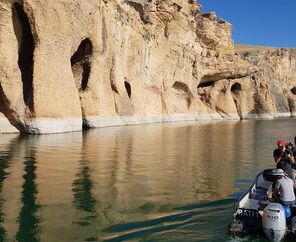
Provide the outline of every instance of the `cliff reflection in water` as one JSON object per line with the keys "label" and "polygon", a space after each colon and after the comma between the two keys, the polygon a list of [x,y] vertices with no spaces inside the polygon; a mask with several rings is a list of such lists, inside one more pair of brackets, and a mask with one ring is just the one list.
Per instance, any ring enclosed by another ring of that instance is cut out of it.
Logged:
{"label": "cliff reflection in water", "polygon": [[7,170],[12,159],[13,153],[15,153],[10,151],[15,151],[14,148],[14,144],[13,146],[14,141],[12,139],[12,142],[8,142],[7,147],[7,151],[1,150],[0,153],[0,241],[4,241],[7,236],[7,232],[4,226],[5,218],[6,220],[6,215],[3,210],[4,210],[4,206],[6,202],[5,198],[2,195],[5,180],[9,174]]}
{"label": "cliff reflection in water", "polygon": [[106,236],[106,230],[111,237],[115,235],[111,225],[148,220],[161,217],[176,212],[176,208],[189,205],[229,198],[233,194],[242,190],[241,185],[245,178],[247,186],[259,170],[273,165],[271,155],[276,139],[280,137],[288,140],[290,133],[279,128],[285,122],[289,129],[295,129],[295,123],[289,121],[274,121],[216,122],[197,124],[162,124],[107,128],[87,131],[83,133],[76,133],[36,136],[1,135],[0,152],[0,240],[33,241],[95,241]]}
{"label": "cliff reflection in water", "polygon": [[[24,136],[14,135],[2,135],[2,139],[0,143],[1,150],[0,153],[0,194],[1,198],[0,207],[0,237],[1,241],[39,241],[39,224],[37,199],[37,188],[35,183],[36,175],[34,148],[26,141],[28,138]],[[24,167],[20,173],[20,165]],[[23,160],[18,160],[21,155]]]}
{"label": "cliff reflection in water", "polygon": [[25,242],[29,241],[32,242],[39,241],[39,226],[40,220],[38,216],[39,205],[37,203],[37,198],[38,194],[36,182],[36,168],[35,147],[30,145],[30,142],[25,142],[30,138],[28,137],[20,136],[20,145],[24,144],[25,146],[24,168],[24,172],[25,172],[23,176],[24,182],[22,186],[22,191],[21,202],[22,206],[19,213],[19,217],[17,219],[19,226],[16,236],[17,241]]}

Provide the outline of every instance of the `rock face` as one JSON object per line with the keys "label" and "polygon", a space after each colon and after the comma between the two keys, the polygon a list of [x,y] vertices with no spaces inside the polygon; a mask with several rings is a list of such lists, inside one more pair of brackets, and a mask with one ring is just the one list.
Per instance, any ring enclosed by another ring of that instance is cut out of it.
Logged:
{"label": "rock face", "polygon": [[[238,52],[242,58],[246,60],[252,65],[257,67],[258,71],[252,75],[236,81],[233,87],[237,91],[234,91],[234,99],[238,108],[238,112],[242,118],[262,117],[271,118],[281,116],[296,116],[296,102],[296,80],[295,76],[296,72],[296,49],[270,49],[252,50],[245,51],[238,48]],[[252,96],[251,100],[247,98]]]}
{"label": "rock face", "polygon": [[[295,115],[296,73],[295,50],[236,50],[231,37],[232,26],[223,20],[219,20],[214,13],[201,14],[199,4],[192,0],[75,0],[71,1],[61,0],[42,1],[34,0],[19,1],[1,0],[0,8],[0,110],[14,127],[22,132],[33,133],[48,133],[74,131],[80,130],[84,127],[97,127],[152,122],[160,122],[182,120],[221,119],[225,118],[233,119],[259,117],[272,117],[282,115]],[[1,132],[12,131],[4,117],[0,115]]]}

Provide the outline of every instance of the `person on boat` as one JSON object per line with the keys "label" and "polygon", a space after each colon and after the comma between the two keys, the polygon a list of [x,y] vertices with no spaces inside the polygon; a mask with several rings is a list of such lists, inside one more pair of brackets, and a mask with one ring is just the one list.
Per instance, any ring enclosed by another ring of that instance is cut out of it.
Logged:
{"label": "person on boat", "polygon": [[287,206],[295,204],[295,201],[294,184],[293,180],[287,176],[286,175],[282,169],[276,169],[275,173],[272,175],[276,176],[276,182],[275,186],[273,190],[273,193],[278,201],[280,203],[283,205],[287,205]]}
{"label": "person on boat", "polygon": [[277,143],[278,148],[274,150],[273,154],[274,160],[276,164],[276,168],[278,169],[282,169],[292,180],[295,180],[294,177],[292,166],[295,163],[292,151],[288,148],[286,146],[286,142],[283,140],[279,140]]}

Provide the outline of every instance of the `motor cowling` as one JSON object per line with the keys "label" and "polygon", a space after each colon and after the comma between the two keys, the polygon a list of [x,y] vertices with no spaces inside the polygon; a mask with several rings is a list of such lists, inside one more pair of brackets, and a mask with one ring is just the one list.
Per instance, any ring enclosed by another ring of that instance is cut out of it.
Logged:
{"label": "motor cowling", "polygon": [[277,203],[271,203],[264,209],[263,214],[262,223],[264,232],[268,239],[274,242],[278,242],[282,240],[284,237],[286,233],[286,218],[285,211],[282,205]]}

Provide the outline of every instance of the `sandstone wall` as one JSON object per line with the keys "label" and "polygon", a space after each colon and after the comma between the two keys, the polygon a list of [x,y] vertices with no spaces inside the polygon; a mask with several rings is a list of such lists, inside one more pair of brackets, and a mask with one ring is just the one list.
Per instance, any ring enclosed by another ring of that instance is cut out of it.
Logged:
{"label": "sandstone wall", "polygon": [[234,119],[254,117],[258,114],[272,116],[295,114],[295,90],[290,86],[295,86],[293,52],[289,50],[278,50],[283,53],[279,55],[268,52],[236,53],[231,36],[231,25],[223,20],[219,20],[214,13],[202,14],[198,2],[190,0],[87,0],[55,0],[47,1],[29,0],[25,1],[0,0],[0,110],[13,126],[22,132],[35,133],[63,132],[81,130],[82,126],[89,127],[97,127],[152,122],[229,118]]}
{"label": "sandstone wall", "polygon": [[[246,60],[251,64],[257,67],[258,71],[254,74],[244,79],[237,82],[241,85],[241,90],[235,93],[235,99],[237,106],[242,118],[263,117],[271,118],[281,116],[296,116],[296,108],[295,104],[296,98],[296,80],[295,76],[296,72],[296,49],[265,49],[263,48],[260,50],[238,51],[242,58]],[[248,96],[252,98],[252,102],[247,102]]]}

